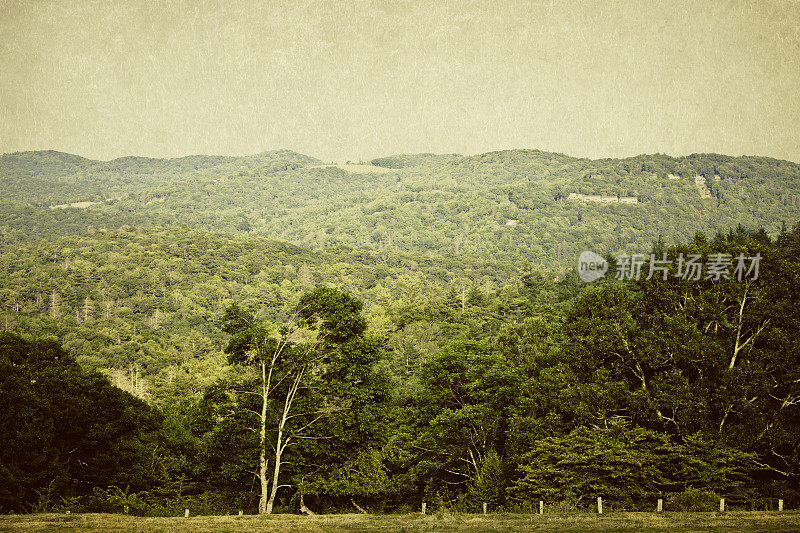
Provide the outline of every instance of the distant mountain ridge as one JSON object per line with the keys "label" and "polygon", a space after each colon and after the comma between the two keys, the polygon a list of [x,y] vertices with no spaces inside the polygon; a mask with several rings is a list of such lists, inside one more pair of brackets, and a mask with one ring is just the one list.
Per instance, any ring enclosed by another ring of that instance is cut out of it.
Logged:
{"label": "distant mountain ridge", "polygon": [[[24,152],[0,156],[0,226],[25,233],[64,235],[124,225],[193,225],[213,232],[256,234],[312,248],[347,246],[458,256],[466,254],[497,260],[533,263],[542,268],[565,268],[584,248],[604,253],[645,250],[661,235],[670,243],[686,242],[697,232],[725,232],[740,224],[753,229],[762,226],[773,236],[800,219],[800,164],[763,157],[700,154],[678,157],[656,154],[617,159],[590,160],[537,150],[507,150],[469,156],[430,153],[389,156],[372,160],[370,165],[326,165],[318,159],[284,149],[250,156],[189,156],[171,159],[126,157],[104,162],[58,152]],[[624,202],[579,202],[569,198],[625,198]],[[57,204],[80,207],[52,210]]]}
{"label": "distant mountain ridge", "polygon": [[89,159],[81,156],[52,150],[45,151],[28,151],[0,154],[0,176],[30,176],[42,173],[59,176],[82,171],[141,171],[146,168],[164,170],[194,171],[204,169],[211,169],[224,166],[249,165],[277,161],[293,162],[303,166],[322,163],[318,159],[288,150],[269,151],[247,156],[224,156],[192,155],[173,158],[155,158],[140,156],[125,156],[106,161]]}

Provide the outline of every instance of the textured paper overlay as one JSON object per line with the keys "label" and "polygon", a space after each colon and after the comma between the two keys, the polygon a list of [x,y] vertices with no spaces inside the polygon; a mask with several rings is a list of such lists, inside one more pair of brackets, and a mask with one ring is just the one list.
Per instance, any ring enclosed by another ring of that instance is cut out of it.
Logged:
{"label": "textured paper overlay", "polygon": [[696,152],[761,155],[800,161],[800,3],[794,1],[710,2],[581,2],[299,1],[295,2],[179,1],[0,1],[0,152],[50,148],[104,160],[130,154],[165,157],[192,154],[245,154],[283,147],[338,162],[405,152],[475,153],[506,148],[536,148],[589,157],[613,157],[658,152],[680,155]]}

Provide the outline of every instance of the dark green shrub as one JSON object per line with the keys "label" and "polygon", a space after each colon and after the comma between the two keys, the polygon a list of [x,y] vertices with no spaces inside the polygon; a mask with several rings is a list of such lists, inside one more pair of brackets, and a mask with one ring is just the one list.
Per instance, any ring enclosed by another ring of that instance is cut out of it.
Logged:
{"label": "dark green shrub", "polygon": [[665,511],[680,511],[693,512],[714,511],[719,509],[720,496],[714,492],[690,488],[683,492],[670,494],[665,497]]}

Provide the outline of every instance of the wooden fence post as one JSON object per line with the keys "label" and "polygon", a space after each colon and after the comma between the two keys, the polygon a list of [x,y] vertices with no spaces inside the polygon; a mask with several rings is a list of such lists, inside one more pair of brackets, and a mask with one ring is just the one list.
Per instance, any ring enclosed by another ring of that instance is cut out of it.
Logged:
{"label": "wooden fence post", "polygon": [[542,515],[544,510],[544,504],[542,500],[540,500],[539,503],[539,514]]}
{"label": "wooden fence post", "polygon": [[657,504],[657,512],[659,513],[663,512],[663,499],[659,498]]}
{"label": "wooden fence post", "polygon": [[778,502],[778,511],[781,512],[783,511],[784,505],[784,501],[783,499],[779,499]]}
{"label": "wooden fence post", "polygon": [[725,499],[721,497],[720,502],[719,511],[721,512],[725,512]]}
{"label": "wooden fence post", "polygon": [[598,514],[603,514],[603,510],[602,497],[597,497],[597,504]]}
{"label": "wooden fence post", "polygon": [[423,515],[426,514],[426,503],[424,502],[422,502],[422,513]]}
{"label": "wooden fence post", "polygon": [[187,509],[189,508],[185,509],[184,516],[186,518],[188,518],[190,513],[189,509]]}
{"label": "wooden fence post", "polygon": [[482,505],[483,515],[486,516],[487,514],[487,503],[485,502],[484,501]]}
{"label": "wooden fence post", "polygon": [[239,510],[238,512],[238,516],[243,516],[243,510]]}

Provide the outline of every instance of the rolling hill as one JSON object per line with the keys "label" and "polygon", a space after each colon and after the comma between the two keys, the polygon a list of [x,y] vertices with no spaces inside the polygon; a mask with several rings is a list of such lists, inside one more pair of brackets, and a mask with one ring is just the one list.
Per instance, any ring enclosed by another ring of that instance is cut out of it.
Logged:
{"label": "rolling hill", "polygon": [[534,150],[513,150],[470,156],[424,154],[383,157],[361,165],[326,165],[314,158],[287,151],[268,152],[248,157],[194,156],[168,160],[131,157],[102,162],[56,152],[27,152],[0,156],[0,194],[4,199],[0,220],[2,226],[37,235],[81,234],[91,229],[138,225],[191,225],[215,232],[259,235],[317,249],[346,246],[460,257],[467,255],[536,265],[542,269],[563,270],[585,248],[604,253],[644,251],[661,235],[669,244],[688,241],[695,232],[725,231],[739,224],[752,228],[763,227],[773,236],[800,218],[800,165],[768,158],[696,154],[678,158],[655,154],[622,159],[588,160]]}

